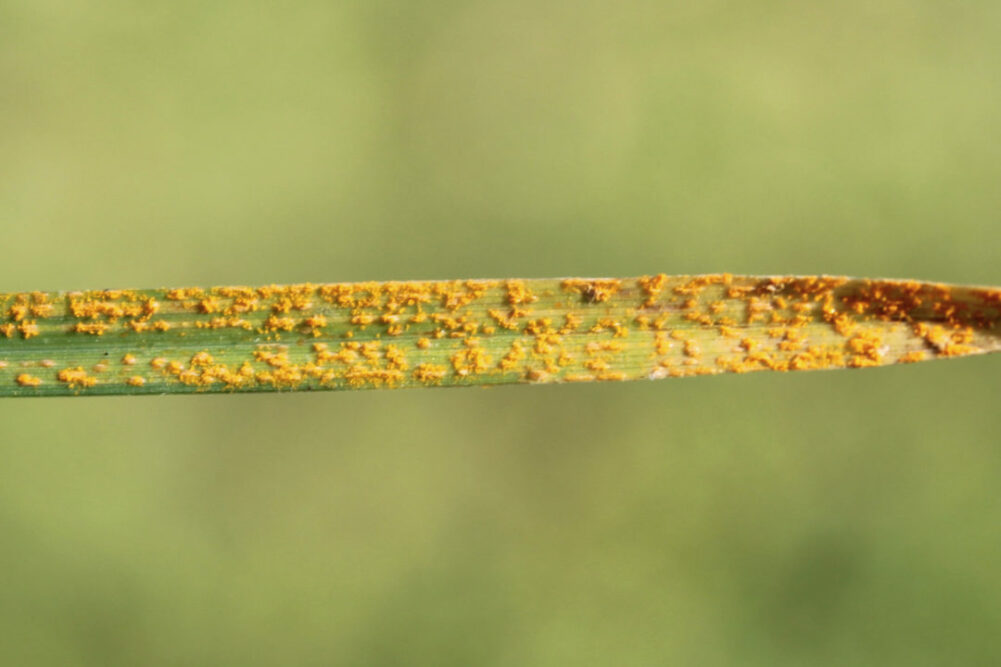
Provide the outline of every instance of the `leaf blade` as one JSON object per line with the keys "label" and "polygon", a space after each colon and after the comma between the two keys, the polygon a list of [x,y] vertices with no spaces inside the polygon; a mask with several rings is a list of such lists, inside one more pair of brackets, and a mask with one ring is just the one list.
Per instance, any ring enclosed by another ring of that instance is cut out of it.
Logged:
{"label": "leaf blade", "polygon": [[443,386],[654,379],[735,372],[858,368],[998,351],[1001,342],[995,328],[1001,316],[1001,290],[912,281],[877,280],[822,276],[657,275],[631,278],[432,281],[306,284],[283,286],[39,292],[0,295],[0,396],[196,393]]}

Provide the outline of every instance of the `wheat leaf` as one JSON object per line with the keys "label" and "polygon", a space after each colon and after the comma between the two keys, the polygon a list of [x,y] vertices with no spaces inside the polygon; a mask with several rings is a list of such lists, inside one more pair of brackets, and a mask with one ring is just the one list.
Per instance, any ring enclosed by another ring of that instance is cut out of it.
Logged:
{"label": "wheat leaf", "polygon": [[839,277],[670,276],[662,274],[628,279],[562,279],[387,282],[5,294],[0,296],[0,396],[196,393],[479,385],[655,379],[735,372],[858,368],[991,352],[1001,347],[995,326],[1001,316],[1001,290],[910,281],[852,279]]}

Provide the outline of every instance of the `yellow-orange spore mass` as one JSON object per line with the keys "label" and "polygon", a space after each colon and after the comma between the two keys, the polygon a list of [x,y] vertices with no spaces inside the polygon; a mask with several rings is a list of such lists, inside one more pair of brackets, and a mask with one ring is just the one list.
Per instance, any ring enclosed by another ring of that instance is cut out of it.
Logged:
{"label": "yellow-orange spore mass", "polygon": [[23,387],[38,387],[41,383],[41,379],[26,373],[17,374],[16,380],[17,384]]}
{"label": "yellow-orange spore mass", "polygon": [[75,368],[67,368],[60,370],[57,374],[57,379],[73,388],[83,388],[92,387],[97,384],[97,379],[87,375],[86,371],[80,366]]}

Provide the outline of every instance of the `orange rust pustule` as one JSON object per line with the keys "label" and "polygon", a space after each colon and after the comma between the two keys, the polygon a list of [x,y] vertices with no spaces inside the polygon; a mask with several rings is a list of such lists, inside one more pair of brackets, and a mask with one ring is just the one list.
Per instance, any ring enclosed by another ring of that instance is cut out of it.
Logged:
{"label": "orange rust pustule", "polygon": [[622,288],[622,281],[618,279],[565,279],[562,283],[562,288],[566,291],[578,293],[584,301],[590,303],[606,303]]}

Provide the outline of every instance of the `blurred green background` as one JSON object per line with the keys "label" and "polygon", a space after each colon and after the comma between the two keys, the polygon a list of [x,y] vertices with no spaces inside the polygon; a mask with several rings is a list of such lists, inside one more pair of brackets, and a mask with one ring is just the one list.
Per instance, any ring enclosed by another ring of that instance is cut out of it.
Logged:
{"label": "blurred green background", "polygon": [[[1001,415],[996,400],[1001,358],[978,358],[880,370],[709,378],[614,385],[254,396],[3,400],[0,406],[0,661],[5,665],[653,665],[976,665],[1001,663]],[[169,2],[0,1],[0,290],[381,279],[694,273],[831,273],[1001,285],[996,242],[1001,194],[1001,2],[984,1],[543,1]]]}

